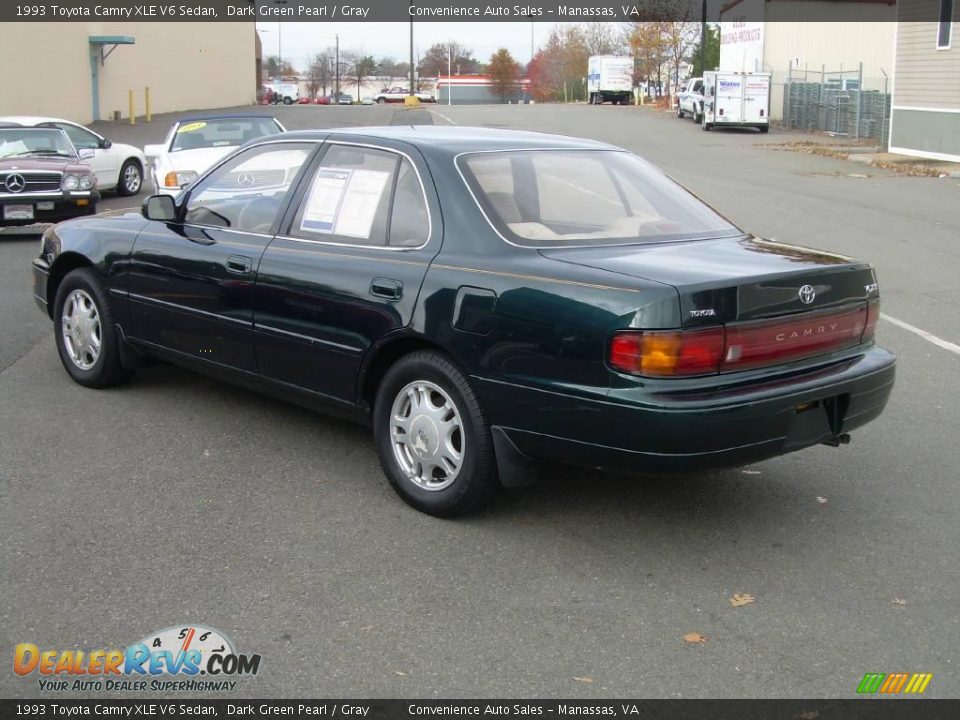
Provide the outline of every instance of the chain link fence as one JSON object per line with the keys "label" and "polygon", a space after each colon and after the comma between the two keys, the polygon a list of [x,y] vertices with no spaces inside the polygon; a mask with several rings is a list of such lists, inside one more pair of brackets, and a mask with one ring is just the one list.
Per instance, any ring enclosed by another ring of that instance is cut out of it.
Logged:
{"label": "chain link fence", "polygon": [[787,127],[810,131],[822,131],[856,140],[874,139],[882,148],[888,147],[891,109],[891,96],[889,90],[889,77],[864,78],[861,64],[857,69],[828,70],[824,67],[818,70],[791,68],[783,79],[782,94],[782,122]]}

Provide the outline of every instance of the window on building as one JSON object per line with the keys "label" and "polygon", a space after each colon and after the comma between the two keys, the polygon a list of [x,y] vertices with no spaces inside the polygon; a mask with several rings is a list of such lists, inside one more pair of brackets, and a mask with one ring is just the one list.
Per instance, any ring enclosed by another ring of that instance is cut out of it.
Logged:
{"label": "window on building", "polygon": [[951,47],[952,22],[953,18],[953,0],[940,0],[940,9],[937,45],[938,49],[945,49]]}

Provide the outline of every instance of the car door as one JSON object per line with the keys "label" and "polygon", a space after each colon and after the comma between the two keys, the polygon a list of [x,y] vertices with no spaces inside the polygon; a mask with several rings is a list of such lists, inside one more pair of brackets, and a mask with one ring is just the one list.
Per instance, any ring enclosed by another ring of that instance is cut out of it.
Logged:
{"label": "car door", "polygon": [[299,175],[320,143],[277,141],[251,147],[232,155],[178,198],[178,222],[151,222],[136,239],[131,258],[129,288],[132,335],[140,341],[184,355],[252,373],[257,371],[252,344],[254,284],[260,258],[273,236]]}
{"label": "car door", "polygon": [[271,243],[262,257],[257,283],[254,337],[259,370],[266,378],[307,389],[346,404],[355,401],[357,375],[365,354],[382,336],[409,325],[423,279],[442,237],[439,208],[430,176],[419,153],[404,145],[372,145],[338,140],[327,144],[323,155],[316,160],[287,213],[281,232]]}
{"label": "car door", "polygon": [[64,130],[77,150],[90,149],[94,151],[94,156],[84,162],[89,165],[95,176],[99,189],[109,189],[116,186],[119,178],[119,160],[112,148],[102,148],[104,138],[93,132],[81,126],[66,122],[59,121],[44,124]]}

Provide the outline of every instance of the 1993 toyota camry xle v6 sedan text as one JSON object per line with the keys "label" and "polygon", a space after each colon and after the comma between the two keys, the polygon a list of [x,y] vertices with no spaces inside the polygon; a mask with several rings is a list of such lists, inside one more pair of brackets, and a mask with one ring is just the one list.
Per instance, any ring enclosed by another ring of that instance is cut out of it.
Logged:
{"label": "1993 toyota camry xle v6 sedan text", "polygon": [[836,445],[883,411],[894,381],[894,356],[873,344],[879,309],[876,276],[868,264],[833,254],[758,239],[741,231],[643,160],[610,145],[550,135],[468,128],[393,127],[286,133],[250,143],[216,165],[177,197],[150,196],[140,213],[117,213],[63,223],[47,232],[33,266],[37,301],[54,321],[57,347],[67,372],[80,384],[98,388],[125,380],[144,355],[162,358],[301,402],[369,421],[386,476],[404,501],[432,515],[455,515],[481,506],[500,487],[528,483],[538,458],[645,473],[671,473],[740,465],[822,443]]}

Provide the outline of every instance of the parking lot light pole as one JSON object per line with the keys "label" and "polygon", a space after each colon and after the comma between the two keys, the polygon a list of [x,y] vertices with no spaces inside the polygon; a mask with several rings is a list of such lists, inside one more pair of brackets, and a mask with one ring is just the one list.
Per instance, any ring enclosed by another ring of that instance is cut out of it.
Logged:
{"label": "parking lot light pole", "polygon": [[410,16],[410,42],[409,65],[409,97],[413,98],[415,94],[414,85],[414,31],[412,7],[413,0],[410,0],[409,4],[411,9]]}
{"label": "parking lot light pole", "polygon": [[340,91],[340,72],[339,49],[339,36],[337,33],[335,36],[335,91],[334,95],[336,103],[339,103]]}

